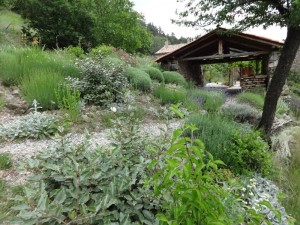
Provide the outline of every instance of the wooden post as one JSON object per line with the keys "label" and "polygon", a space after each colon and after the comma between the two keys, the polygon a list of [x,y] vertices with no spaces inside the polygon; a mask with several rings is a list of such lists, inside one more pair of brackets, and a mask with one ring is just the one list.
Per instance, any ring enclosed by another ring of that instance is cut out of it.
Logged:
{"label": "wooden post", "polygon": [[270,54],[266,55],[264,55],[262,61],[262,73],[263,75],[267,75],[266,82],[266,89],[268,88],[270,81],[271,77],[270,79],[269,63],[270,59]]}
{"label": "wooden post", "polygon": [[224,53],[223,42],[223,40],[219,40],[218,45],[218,54],[220,55]]}

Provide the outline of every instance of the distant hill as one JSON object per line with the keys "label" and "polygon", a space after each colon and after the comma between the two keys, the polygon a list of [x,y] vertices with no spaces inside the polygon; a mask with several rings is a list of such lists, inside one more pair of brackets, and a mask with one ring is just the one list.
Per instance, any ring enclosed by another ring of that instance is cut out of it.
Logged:
{"label": "distant hill", "polygon": [[6,9],[0,9],[0,45],[10,44],[17,45],[21,44],[20,40],[21,36],[21,30],[23,24],[24,26],[24,21],[19,14],[18,14]]}

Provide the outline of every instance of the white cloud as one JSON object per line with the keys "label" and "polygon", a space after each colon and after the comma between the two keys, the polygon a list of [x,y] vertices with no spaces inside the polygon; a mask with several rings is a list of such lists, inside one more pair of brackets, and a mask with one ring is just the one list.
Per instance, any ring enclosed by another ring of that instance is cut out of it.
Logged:
{"label": "white cloud", "polygon": [[[145,16],[146,23],[152,23],[156,26],[160,27],[165,33],[170,34],[173,32],[177,37],[193,37],[205,34],[206,33],[203,29],[197,30],[194,28],[189,28],[181,26],[176,25],[171,23],[171,19],[176,19],[177,17],[175,13],[177,8],[179,11],[185,6],[181,3],[179,3],[175,0],[131,0],[135,4],[134,9]],[[253,29],[245,32],[252,34],[261,36],[273,39],[278,41],[282,41],[286,36],[286,29],[277,27],[271,27],[265,30],[260,27]]]}

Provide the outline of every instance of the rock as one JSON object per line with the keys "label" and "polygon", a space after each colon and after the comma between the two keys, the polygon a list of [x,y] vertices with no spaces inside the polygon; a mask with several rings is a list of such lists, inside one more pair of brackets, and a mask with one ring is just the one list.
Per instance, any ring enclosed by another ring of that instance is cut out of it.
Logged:
{"label": "rock", "polygon": [[12,95],[19,97],[20,95],[19,90],[18,89],[14,89],[12,92]]}
{"label": "rock", "polygon": [[4,105],[5,107],[11,111],[13,111],[14,114],[16,114],[20,115],[26,113],[26,112],[28,109],[27,104],[24,102],[17,101],[17,102],[10,101],[6,101]]}
{"label": "rock", "polygon": [[83,116],[82,114],[82,119],[83,121],[89,123],[87,122],[91,122],[91,119],[88,115],[84,114]]}

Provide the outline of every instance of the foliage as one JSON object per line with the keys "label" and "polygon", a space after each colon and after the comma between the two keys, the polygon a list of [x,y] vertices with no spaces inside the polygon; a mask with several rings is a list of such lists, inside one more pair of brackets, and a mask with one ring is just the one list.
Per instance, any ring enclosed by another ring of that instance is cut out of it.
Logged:
{"label": "foliage", "polygon": [[[29,22],[24,30],[27,34],[27,35],[32,37],[36,36],[40,38],[41,44],[46,45],[47,48],[61,48],[80,45],[85,48],[95,44],[95,34],[93,33],[94,21],[92,16],[85,5],[83,1],[75,1],[67,0],[69,1],[60,0],[56,1],[38,0],[32,0],[28,1],[19,1],[18,5],[20,13]],[[31,32],[32,29],[37,32],[36,34]]]}
{"label": "foliage", "polygon": [[[230,216],[229,209],[234,210],[239,216],[242,210],[238,207],[238,203],[223,187],[218,187],[214,181],[214,173],[218,173],[218,165],[223,165],[223,161],[213,159],[215,158],[206,150],[201,140],[187,137],[182,137],[184,130],[176,130],[173,134],[171,145],[166,151],[162,152],[161,159],[155,160],[152,164],[155,170],[151,183],[154,187],[154,194],[162,200],[162,211],[156,216],[160,219],[160,224],[175,224],[173,225],[186,224],[239,224],[243,221],[240,215],[235,222]],[[187,129],[194,131],[196,127],[188,126]]]}
{"label": "foliage", "polygon": [[57,108],[56,98],[55,91],[58,87],[64,81],[63,77],[59,73],[49,70],[37,70],[29,76],[26,76],[22,81],[21,85],[21,89],[26,101],[30,104],[34,100],[36,99],[44,110]]}
{"label": "foliage", "polygon": [[222,63],[224,64],[219,64],[203,65],[204,77],[206,81],[213,82],[223,82],[227,79],[226,78],[225,76],[227,75],[229,68],[228,64]]}
{"label": "foliage", "polygon": [[261,115],[258,110],[253,109],[250,105],[241,103],[231,103],[221,107],[220,110],[223,114],[232,118],[238,122],[244,123],[246,122],[254,125],[258,123],[258,121],[261,116]]}
{"label": "foliage", "polygon": [[130,67],[126,70],[126,74],[127,76],[129,81],[134,88],[144,92],[150,91],[152,86],[152,82],[149,75],[145,72],[142,70],[136,68]]}
{"label": "foliage", "polygon": [[[236,131],[241,129],[241,125],[237,124],[231,120],[221,115],[214,114],[210,114],[204,115],[198,113],[190,116],[186,123],[189,124],[194,124],[198,129],[194,132],[194,136],[202,140],[206,147],[208,151],[212,153],[215,158],[223,160],[227,158],[227,155],[225,154],[223,149],[228,148],[231,142],[230,138]],[[189,135],[191,131],[187,130],[187,135]]]}
{"label": "foliage", "polygon": [[99,55],[99,54],[103,57],[105,57],[111,55],[115,50],[115,48],[109,45],[105,45],[103,44],[101,45],[100,45],[91,49],[90,52],[90,54],[95,55]]}
{"label": "foliage", "polygon": [[55,116],[44,113],[35,112],[24,116],[19,117],[12,122],[7,124],[0,125],[0,139],[5,140],[11,140],[29,138],[38,139],[51,136],[59,130],[57,124],[58,120]]}
{"label": "foliage", "polygon": [[225,147],[224,152],[224,156],[222,159],[226,165],[230,170],[236,174],[260,173],[264,176],[268,176],[272,175],[273,171],[272,160],[272,154],[267,143],[263,141],[261,137],[259,132],[250,130],[249,132],[242,132],[236,133],[230,136],[229,144]]}
{"label": "foliage", "polygon": [[67,113],[67,117],[72,121],[75,122],[79,122],[79,121],[81,117],[81,104],[80,91],[76,89],[72,88],[67,84],[62,84],[55,92],[56,96],[57,104],[59,108],[60,109]]}
{"label": "foliage", "polygon": [[159,69],[149,66],[147,67],[142,67],[141,69],[148,74],[149,74],[149,75],[152,80],[156,80],[161,83],[164,83],[164,78],[162,73]]}
{"label": "foliage", "polygon": [[179,103],[183,102],[186,97],[186,91],[183,89],[171,89],[167,87],[160,85],[162,86],[159,86],[153,90],[153,95],[156,97],[160,99],[162,104],[172,104]]}
{"label": "foliage", "polygon": [[198,89],[190,89],[187,94],[187,101],[183,104],[187,107],[190,105],[194,105],[194,108],[200,107],[209,112],[213,112],[218,110],[222,105],[225,101],[225,97],[223,92],[217,92],[209,91]]}
{"label": "foliage", "polygon": [[0,153],[0,170],[6,170],[11,168],[13,164],[13,162],[11,158],[11,155],[8,153]]}
{"label": "foliage", "polygon": [[73,55],[78,58],[83,58],[84,56],[84,50],[79,46],[74,46],[76,47],[70,46],[69,45],[66,49],[66,50],[69,54]]}
{"label": "foliage", "polygon": [[80,61],[81,75],[81,82],[79,82],[79,89],[83,96],[84,100],[90,103],[98,104],[102,105],[106,105],[113,102],[117,102],[121,100],[123,93],[129,86],[127,79],[124,73],[124,67],[121,65],[114,65],[113,63],[109,62],[104,63],[101,58],[94,58],[96,59],[89,58]]}
{"label": "foliage", "polygon": [[166,72],[163,72],[164,79],[166,84],[171,83],[183,86],[186,86],[187,84],[186,80],[185,79],[180,73],[176,72],[168,71],[164,71]]}
{"label": "foliage", "polygon": [[43,223],[60,224],[157,224],[153,214],[156,210],[156,201],[151,198],[153,192],[148,188],[142,186],[147,178],[146,168],[149,163],[145,149],[145,141],[138,136],[136,120],[133,116],[119,118],[115,123],[116,131],[113,136],[116,140],[113,149],[92,149],[87,140],[77,145],[72,145],[64,139],[59,139],[59,144],[56,148],[44,152],[39,156],[29,161],[28,165],[35,174],[33,180],[25,190],[25,196],[16,196],[14,199],[15,205],[12,209],[20,213],[16,217],[17,222],[23,224]]}

